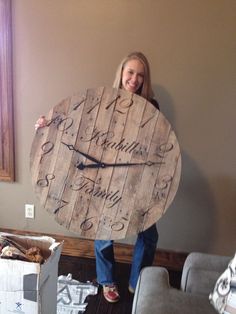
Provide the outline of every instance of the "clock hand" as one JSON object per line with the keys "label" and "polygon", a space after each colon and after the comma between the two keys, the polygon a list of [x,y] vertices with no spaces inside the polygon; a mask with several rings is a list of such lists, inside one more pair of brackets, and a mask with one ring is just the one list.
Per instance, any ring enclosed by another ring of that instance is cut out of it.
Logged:
{"label": "clock hand", "polygon": [[143,162],[137,163],[139,162],[133,163],[113,163],[105,164],[105,167],[109,166],[112,167],[110,166],[115,167],[130,166],[136,166],[145,165],[150,166],[158,164],[164,164],[164,162],[158,162],[146,161],[148,162]]}
{"label": "clock hand", "polygon": [[78,164],[76,164],[76,168],[78,168],[80,170],[84,170],[86,168],[105,168],[106,166],[107,165],[103,163],[87,164],[86,165],[81,162]]}
{"label": "clock hand", "polygon": [[150,166],[158,164],[164,164],[164,162],[156,162],[146,161],[148,162],[136,163],[101,163],[101,162],[94,164],[88,164],[86,165],[81,162],[76,167],[81,170],[85,169],[86,168],[99,168],[116,167],[132,166],[136,166],[145,165]]}
{"label": "clock hand", "polygon": [[61,143],[68,147],[69,150],[72,150],[80,154],[85,157],[91,161],[95,162],[96,164],[100,164],[100,161],[99,161],[95,158],[75,148],[73,145],[62,142]]}

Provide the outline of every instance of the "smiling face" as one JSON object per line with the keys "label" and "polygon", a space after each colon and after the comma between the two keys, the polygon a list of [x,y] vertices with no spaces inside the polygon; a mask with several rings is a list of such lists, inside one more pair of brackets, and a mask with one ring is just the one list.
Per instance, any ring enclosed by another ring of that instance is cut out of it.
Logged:
{"label": "smiling face", "polygon": [[143,83],[144,79],[144,66],[142,62],[141,62],[137,59],[131,59],[125,63],[122,74],[122,86],[125,90],[130,92],[135,93],[139,90]]}

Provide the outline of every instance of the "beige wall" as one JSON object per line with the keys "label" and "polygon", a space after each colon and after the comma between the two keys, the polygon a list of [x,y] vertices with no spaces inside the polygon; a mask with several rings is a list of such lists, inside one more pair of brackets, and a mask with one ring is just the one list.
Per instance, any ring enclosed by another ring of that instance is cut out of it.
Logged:
{"label": "beige wall", "polygon": [[[165,215],[158,223],[160,237],[159,248],[190,252],[194,250],[223,254],[234,254],[236,241],[235,215],[236,191],[235,99],[236,7],[236,0],[33,0],[13,0],[14,89],[16,176],[16,183],[0,183],[0,227],[73,235],[58,225],[45,211],[40,208],[34,195],[29,170],[29,155],[34,132],[34,124],[39,115],[46,113],[62,99],[86,88],[112,84],[116,68],[121,58],[132,50],[142,50],[151,62],[153,86],[160,103],[161,109],[176,131],[182,152],[183,166],[181,182],[175,199]],[[26,220],[24,217],[24,203],[36,203],[36,220]],[[130,243],[134,239],[125,239]]]}

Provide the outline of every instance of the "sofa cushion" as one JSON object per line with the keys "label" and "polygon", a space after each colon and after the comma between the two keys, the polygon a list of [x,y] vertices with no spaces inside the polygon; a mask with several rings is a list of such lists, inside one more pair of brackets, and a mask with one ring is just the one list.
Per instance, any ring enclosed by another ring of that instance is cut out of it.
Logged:
{"label": "sofa cushion", "polygon": [[204,253],[194,252],[189,254],[184,264],[181,281],[181,288],[183,291],[195,293],[200,295],[205,294],[209,295],[213,288],[217,279],[222,273],[225,269],[229,262],[231,258],[230,257],[220,256]]}
{"label": "sofa cushion", "polygon": [[196,268],[190,268],[188,272],[187,281],[187,283],[185,291],[190,293],[202,295],[209,295],[209,294],[213,289],[216,281],[220,274],[218,271],[200,269]]}

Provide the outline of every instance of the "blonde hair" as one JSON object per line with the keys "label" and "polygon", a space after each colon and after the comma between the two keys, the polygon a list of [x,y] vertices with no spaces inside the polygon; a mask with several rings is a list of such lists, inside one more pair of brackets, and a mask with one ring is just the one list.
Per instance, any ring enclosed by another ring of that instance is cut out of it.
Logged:
{"label": "blonde hair", "polygon": [[125,64],[129,61],[135,59],[139,60],[143,65],[144,67],[144,78],[143,83],[140,89],[137,93],[138,94],[143,97],[149,100],[153,99],[154,95],[151,84],[151,79],[149,62],[148,61],[144,54],[140,52],[133,52],[129,54],[123,59],[118,67],[113,85],[114,88],[122,88],[122,75]]}

